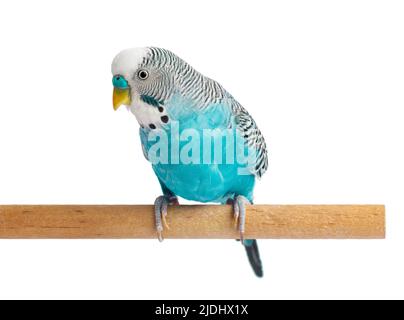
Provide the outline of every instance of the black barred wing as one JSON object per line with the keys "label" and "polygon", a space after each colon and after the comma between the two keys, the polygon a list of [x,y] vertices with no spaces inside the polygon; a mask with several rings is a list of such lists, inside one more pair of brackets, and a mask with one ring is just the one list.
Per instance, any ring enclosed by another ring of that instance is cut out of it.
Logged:
{"label": "black barred wing", "polygon": [[268,168],[268,156],[266,144],[265,140],[262,134],[251,115],[237,102],[234,102],[232,110],[235,117],[237,128],[241,133],[244,137],[246,145],[256,151],[255,162],[251,167],[250,170],[256,177],[261,178]]}

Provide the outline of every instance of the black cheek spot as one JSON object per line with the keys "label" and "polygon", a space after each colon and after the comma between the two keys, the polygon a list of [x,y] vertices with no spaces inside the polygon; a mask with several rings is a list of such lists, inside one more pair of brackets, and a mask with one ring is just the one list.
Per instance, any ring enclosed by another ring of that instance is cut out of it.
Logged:
{"label": "black cheek spot", "polygon": [[165,115],[166,116],[162,116],[161,119],[161,120],[163,123],[167,123],[169,121],[169,117]]}
{"label": "black cheek spot", "polygon": [[156,126],[153,124],[149,124],[149,127],[152,129],[156,129]]}
{"label": "black cheek spot", "polygon": [[161,114],[164,110],[164,108],[160,106],[159,105],[158,109]]}

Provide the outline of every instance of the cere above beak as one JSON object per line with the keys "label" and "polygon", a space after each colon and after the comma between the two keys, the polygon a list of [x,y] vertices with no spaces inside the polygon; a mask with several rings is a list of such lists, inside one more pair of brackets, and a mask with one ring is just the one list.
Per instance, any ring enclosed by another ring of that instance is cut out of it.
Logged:
{"label": "cere above beak", "polygon": [[119,75],[115,75],[112,80],[114,88],[113,93],[113,107],[115,111],[122,105],[130,105],[131,101],[130,92],[130,88],[127,81],[126,80],[123,76]]}

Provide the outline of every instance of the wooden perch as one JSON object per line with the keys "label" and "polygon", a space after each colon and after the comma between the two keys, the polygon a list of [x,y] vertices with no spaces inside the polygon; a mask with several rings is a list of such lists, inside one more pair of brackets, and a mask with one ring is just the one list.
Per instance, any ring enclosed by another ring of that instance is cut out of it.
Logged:
{"label": "wooden perch", "polygon": [[[143,239],[156,238],[153,210],[153,206],[147,205],[135,205],[131,206],[67,205],[55,206],[51,205],[29,206],[15,205],[13,206],[0,206],[0,238],[7,239],[113,239],[132,238]],[[385,210],[383,205],[362,205],[355,206],[343,205],[248,205],[245,238],[264,239],[380,239],[385,237]],[[165,229],[163,233],[165,238],[185,239],[237,239],[239,235],[234,225],[231,206],[224,206],[200,205],[198,206],[170,206],[167,219],[170,229]]]}

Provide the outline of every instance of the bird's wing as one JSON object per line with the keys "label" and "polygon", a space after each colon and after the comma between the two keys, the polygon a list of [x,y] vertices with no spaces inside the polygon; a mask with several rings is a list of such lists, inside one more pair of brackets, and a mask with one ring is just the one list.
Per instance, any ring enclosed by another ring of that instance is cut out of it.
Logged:
{"label": "bird's wing", "polygon": [[244,137],[245,141],[246,147],[251,148],[255,153],[255,159],[253,164],[250,168],[251,173],[255,175],[256,177],[261,178],[266,171],[268,167],[268,154],[265,140],[255,121],[245,108],[241,106],[238,102],[232,99],[232,112],[235,118],[235,122],[240,133]]}

